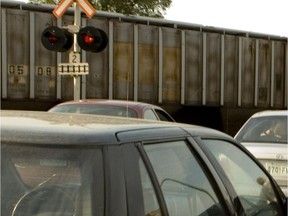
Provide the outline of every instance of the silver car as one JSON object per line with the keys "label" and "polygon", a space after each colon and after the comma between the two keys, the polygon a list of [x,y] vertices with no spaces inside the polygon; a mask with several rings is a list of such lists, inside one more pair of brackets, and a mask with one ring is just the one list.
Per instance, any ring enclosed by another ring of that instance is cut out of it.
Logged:
{"label": "silver car", "polygon": [[274,111],[265,111],[259,112],[250,117],[246,123],[242,127],[238,132],[235,137],[235,139],[245,146],[265,167],[268,171],[274,178],[280,186],[285,194],[288,195],[288,191],[287,187],[288,183],[288,171],[287,154],[288,150],[287,145],[287,124],[288,110],[276,110]]}
{"label": "silver car", "polygon": [[0,215],[6,216],[169,216],[287,216],[287,198],[271,176],[254,156],[244,147],[238,143],[231,137],[221,132],[207,128],[170,122],[145,120],[141,119],[70,113],[58,113],[23,111],[11,111],[1,110],[0,115],[1,137],[0,155],[1,161],[1,204]]}

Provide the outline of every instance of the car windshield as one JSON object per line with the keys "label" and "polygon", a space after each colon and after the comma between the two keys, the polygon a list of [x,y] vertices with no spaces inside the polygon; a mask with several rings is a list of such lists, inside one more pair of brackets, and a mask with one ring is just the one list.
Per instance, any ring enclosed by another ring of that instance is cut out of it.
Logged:
{"label": "car windshield", "polygon": [[128,117],[137,118],[137,112],[127,107],[110,106],[104,105],[98,106],[100,105],[88,105],[82,104],[80,105],[74,104],[72,105],[65,105],[57,106],[50,110],[49,112],[56,112],[75,113],[89,114],[98,115],[104,115],[113,116]]}
{"label": "car windshield", "polygon": [[[22,215],[41,215],[41,212],[51,212],[46,215],[74,215],[77,211],[81,216],[83,212],[91,211],[91,191],[96,190],[98,191],[92,196],[99,201],[95,207],[100,216],[104,208],[104,189],[102,153],[101,149],[87,147],[79,149],[75,147],[63,148],[58,146],[54,148],[46,146],[42,147],[29,145],[14,145],[2,143],[1,150],[1,215],[9,215],[13,216]],[[93,181],[98,183],[92,187],[98,187],[91,189]],[[81,203],[85,199],[85,206]]]}
{"label": "car windshield", "polygon": [[287,117],[285,116],[270,116],[266,117],[263,117],[251,118],[243,128],[239,134],[235,137],[236,140],[240,142],[245,142],[278,143],[283,143],[287,144]]}

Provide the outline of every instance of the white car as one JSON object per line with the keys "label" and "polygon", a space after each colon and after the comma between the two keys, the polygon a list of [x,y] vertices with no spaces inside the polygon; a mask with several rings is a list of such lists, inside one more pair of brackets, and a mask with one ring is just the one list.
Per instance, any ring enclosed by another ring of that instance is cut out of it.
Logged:
{"label": "white car", "polygon": [[248,120],[242,127],[235,136],[235,139],[245,146],[265,167],[268,171],[274,178],[282,189],[286,196],[288,195],[288,191],[287,187],[288,183],[288,164],[287,159],[288,155],[287,134],[287,126],[288,110],[276,110],[274,111],[265,111],[259,112],[251,116]]}

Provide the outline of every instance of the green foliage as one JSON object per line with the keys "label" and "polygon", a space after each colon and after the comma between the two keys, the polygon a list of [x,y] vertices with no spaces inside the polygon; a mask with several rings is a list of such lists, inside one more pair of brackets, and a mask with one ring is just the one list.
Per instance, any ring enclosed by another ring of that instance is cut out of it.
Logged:
{"label": "green foliage", "polygon": [[56,0],[29,0],[29,3],[40,4],[58,4],[58,1]]}
{"label": "green foliage", "polygon": [[[127,15],[143,16],[163,18],[165,14],[167,8],[169,8],[172,2],[172,0],[87,0],[98,10],[112,12],[121,13]],[[61,1],[59,0],[29,0],[30,3],[47,4],[57,4]]]}

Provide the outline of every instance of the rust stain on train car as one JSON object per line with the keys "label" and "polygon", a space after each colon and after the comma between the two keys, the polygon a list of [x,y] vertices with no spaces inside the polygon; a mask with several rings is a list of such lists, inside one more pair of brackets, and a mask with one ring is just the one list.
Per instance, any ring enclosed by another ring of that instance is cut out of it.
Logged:
{"label": "rust stain on train car", "polygon": [[169,102],[173,102],[177,103],[180,99],[180,49],[178,48],[164,48],[163,53],[164,58],[163,61],[163,100]]}

